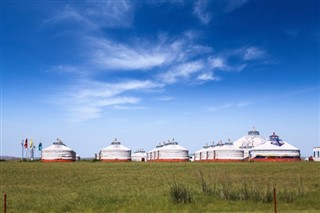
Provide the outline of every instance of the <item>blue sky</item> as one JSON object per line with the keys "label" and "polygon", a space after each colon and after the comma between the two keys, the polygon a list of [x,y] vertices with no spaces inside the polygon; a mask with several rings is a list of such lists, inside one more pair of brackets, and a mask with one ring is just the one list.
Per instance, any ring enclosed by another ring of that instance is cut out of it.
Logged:
{"label": "blue sky", "polygon": [[44,147],[51,145],[58,137],[82,157],[91,157],[115,138],[134,151],[141,148],[149,150],[162,141],[174,138],[192,153],[207,143],[239,139],[255,126],[265,138],[275,131],[283,139],[301,149],[303,157],[311,155],[312,147],[320,145],[319,127],[320,13],[320,1],[251,1],[247,0],[231,1],[112,1],[1,1],[1,75],[2,107],[1,126],[1,155],[21,156],[21,140],[25,138],[33,139],[34,143],[42,142]]}

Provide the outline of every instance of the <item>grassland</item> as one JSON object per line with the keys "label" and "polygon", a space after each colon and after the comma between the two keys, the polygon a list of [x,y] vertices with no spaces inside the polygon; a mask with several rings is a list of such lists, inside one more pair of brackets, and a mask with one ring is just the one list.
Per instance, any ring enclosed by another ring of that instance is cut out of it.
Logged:
{"label": "grassland", "polygon": [[[284,163],[140,163],[113,163],[91,162],[57,163],[23,162],[0,162],[1,170],[1,192],[7,194],[7,212],[273,212],[273,205],[271,192],[274,186],[277,191],[278,199],[277,208],[279,212],[320,212],[320,163],[310,162]],[[183,185],[191,197],[191,202],[183,203],[173,202],[170,196],[170,190],[173,184]],[[3,209],[2,197],[0,209]]]}

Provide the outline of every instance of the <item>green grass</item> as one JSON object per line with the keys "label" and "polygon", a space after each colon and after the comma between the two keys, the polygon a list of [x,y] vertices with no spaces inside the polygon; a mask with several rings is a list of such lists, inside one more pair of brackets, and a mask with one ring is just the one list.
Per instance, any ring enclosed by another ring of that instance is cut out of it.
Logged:
{"label": "green grass", "polygon": [[[7,193],[7,212],[254,212],[273,212],[273,206],[272,189],[276,187],[278,200],[277,206],[278,212],[320,212],[320,163],[310,162],[282,163],[147,163],[113,163],[91,162],[57,163],[25,162],[8,162],[0,162],[1,170],[1,193]],[[174,184],[185,187],[192,200],[184,203],[172,202],[172,188]],[[3,209],[2,195],[0,209]]]}

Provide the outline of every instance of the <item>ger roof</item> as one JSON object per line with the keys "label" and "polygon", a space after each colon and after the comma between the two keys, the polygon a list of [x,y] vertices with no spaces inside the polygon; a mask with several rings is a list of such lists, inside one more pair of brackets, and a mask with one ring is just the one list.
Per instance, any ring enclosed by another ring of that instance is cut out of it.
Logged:
{"label": "ger roof", "polygon": [[227,141],[224,145],[221,140],[217,145],[218,146],[213,147],[214,150],[236,150],[234,151],[238,150],[242,150],[240,148],[234,145],[235,144],[231,142],[229,138],[228,143]]}
{"label": "ger roof", "polygon": [[54,144],[50,146],[43,149],[42,151],[57,150],[69,151],[73,151],[72,149],[68,147],[59,139],[57,139],[57,141],[52,143]]}
{"label": "ger roof", "polygon": [[281,141],[282,145],[281,146],[273,144],[272,141],[267,141],[266,143],[259,145],[251,149],[252,150],[299,150],[299,149],[288,143],[284,141]]}
{"label": "ger roof", "polygon": [[173,139],[172,141],[168,140],[168,143],[164,143],[164,145],[153,150],[151,151],[160,150],[170,150],[174,149],[179,150],[184,150],[188,151],[189,150],[177,144],[179,143],[177,142]]}
{"label": "ger roof", "polygon": [[234,142],[234,145],[238,147],[245,147],[250,146],[254,147],[262,144],[266,142],[266,140],[261,136],[260,136],[259,132],[254,129],[256,128],[253,128],[253,130],[248,132],[248,135],[246,135],[240,138]]}
{"label": "ger roof", "polygon": [[121,145],[120,141],[116,140],[118,139],[116,137],[115,140],[111,143],[112,144],[102,149],[102,151],[109,150],[130,150],[130,149],[122,145]]}
{"label": "ger roof", "polygon": [[195,151],[195,153],[200,153],[209,149],[210,147],[207,143],[204,147],[203,145],[203,148],[199,150]]}

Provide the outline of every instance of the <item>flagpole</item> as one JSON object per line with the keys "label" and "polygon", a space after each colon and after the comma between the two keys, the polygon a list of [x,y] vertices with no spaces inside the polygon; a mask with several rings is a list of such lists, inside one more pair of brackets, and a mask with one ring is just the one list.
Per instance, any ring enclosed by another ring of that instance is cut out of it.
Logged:
{"label": "flagpole", "polygon": [[42,152],[42,142],[39,142],[38,149],[39,152],[40,150],[40,158],[41,160],[42,154],[41,156]]}
{"label": "flagpole", "polygon": [[33,161],[33,145],[30,149],[30,160]]}
{"label": "flagpole", "polygon": [[33,141],[31,138],[29,143],[30,145],[29,144],[30,152],[30,159],[32,162],[34,157],[33,154]]}
{"label": "flagpole", "polygon": [[22,151],[22,156],[21,160],[23,161],[24,155],[24,142],[23,138],[21,143]]}
{"label": "flagpole", "polygon": [[25,139],[24,147],[26,150],[25,156],[27,159],[28,155],[28,138]]}

